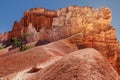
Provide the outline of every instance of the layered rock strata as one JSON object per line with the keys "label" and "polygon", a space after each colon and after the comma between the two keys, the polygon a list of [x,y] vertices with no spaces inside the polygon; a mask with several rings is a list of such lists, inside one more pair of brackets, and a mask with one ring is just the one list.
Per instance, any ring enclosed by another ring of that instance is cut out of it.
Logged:
{"label": "layered rock strata", "polygon": [[108,60],[103,57],[99,52],[93,49],[82,49],[84,50],[79,50],[69,54],[64,57],[60,60],[54,64],[41,70],[37,73],[32,76],[30,76],[32,77],[26,80],[120,80],[120,78],[116,71],[115,71],[111,65],[108,61]]}
{"label": "layered rock strata", "polygon": [[11,32],[6,33],[0,37],[2,41],[10,39],[14,37],[18,37],[27,32],[31,34],[32,35],[27,38],[28,42],[30,42],[38,40],[41,42],[50,42],[66,38],[70,41],[77,44],[78,48],[80,49],[88,47],[91,47],[96,49],[99,51],[108,59],[115,69],[119,70],[119,67],[116,68],[116,64],[119,64],[115,61],[119,60],[118,55],[119,49],[119,45],[118,41],[116,37],[116,33],[114,28],[111,24],[112,18],[112,14],[110,9],[106,7],[104,7],[98,10],[98,9],[95,10],[91,7],[84,7],[72,6],[68,6],[70,7],[60,9],[56,11],[49,10],[42,8],[34,8],[29,10],[25,12],[23,17],[20,21],[19,23],[16,21]]}

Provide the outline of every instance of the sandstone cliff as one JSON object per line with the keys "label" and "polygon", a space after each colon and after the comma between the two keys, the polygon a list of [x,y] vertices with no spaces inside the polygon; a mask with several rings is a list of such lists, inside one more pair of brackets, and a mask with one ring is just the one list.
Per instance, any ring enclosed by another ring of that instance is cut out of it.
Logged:
{"label": "sandstone cliff", "polygon": [[91,47],[96,49],[102,53],[110,62],[115,69],[118,70],[119,70],[120,66],[116,67],[116,65],[120,62],[116,62],[119,60],[118,56],[119,46],[118,41],[116,37],[116,33],[114,28],[111,24],[112,18],[112,13],[110,9],[106,7],[104,7],[100,9],[95,10],[91,7],[84,7],[72,6],[68,6],[70,7],[60,9],[56,11],[49,10],[42,8],[34,8],[29,10],[24,13],[24,15],[20,21],[20,22],[15,21],[12,31],[6,33],[0,37],[0,40],[3,41],[10,39],[14,37],[18,37],[27,32],[31,34],[32,35],[27,38],[28,42],[30,42],[38,40],[41,42],[45,42],[43,41],[50,42],[55,41],[66,38],[73,43],[75,43],[78,47],[80,49]]}
{"label": "sandstone cliff", "polygon": [[120,76],[120,53],[119,56],[117,59],[115,67],[117,71],[119,74]]}
{"label": "sandstone cliff", "polygon": [[[37,32],[40,32],[40,37],[44,35],[46,35],[50,36],[48,38],[49,41],[54,41],[60,39],[65,38],[79,32],[84,31],[83,27],[84,28],[87,28],[86,33],[90,31],[90,30],[95,27],[92,26],[97,25],[96,29],[93,30],[97,30],[99,33],[99,28],[109,28],[107,27],[111,25],[110,24],[112,19],[112,14],[109,8],[102,8],[98,10],[95,10],[91,7],[85,7],[71,6],[67,8],[63,8],[56,11],[49,10],[42,8],[34,8],[29,10],[25,12],[23,17],[21,18],[20,22],[15,21],[13,26],[12,31],[9,32],[9,36],[6,38],[9,39],[14,37],[18,37],[20,36],[29,30],[28,28],[31,23],[33,27],[34,27]],[[64,35],[62,34],[59,33],[64,33]],[[2,39],[5,40],[7,39]],[[45,37],[47,36],[43,36]]]}

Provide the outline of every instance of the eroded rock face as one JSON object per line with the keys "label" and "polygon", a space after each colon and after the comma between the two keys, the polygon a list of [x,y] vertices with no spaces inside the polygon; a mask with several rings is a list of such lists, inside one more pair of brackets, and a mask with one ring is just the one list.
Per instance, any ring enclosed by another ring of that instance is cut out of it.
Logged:
{"label": "eroded rock face", "polygon": [[117,70],[120,75],[120,54],[117,60],[118,64],[117,65]]}
{"label": "eroded rock face", "polygon": [[0,41],[4,41],[8,40],[9,34],[9,32],[5,32],[4,34],[1,34],[0,39]]}
{"label": "eroded rock face", "polygon": [[85,49],[73,52],[67,55],[60,60],[54,64],[42,70],[41,70],[33,76],[30,76],[32,77],[26,80],[120,80],[120,77],[108,61],[108,60],[103,57],[99,52],[94,49],[88,49],[90,48],[86,49]]}
{"label": "eroded rock face", "polygon": [[34,28],[32,24],[29,24],[27,32],[28,36],[27,35],[27,40],[28,42],[37,41],[39,40],[39,32],[37,32],[35,28]]}
{"label": "eroded rock face", "polygon": [[[20,23],[19,24],[16,20],[15,22],[12,31],[11,30],[9,38],[17,37],[22,35],[23,33],[27,32],[30,23],[31,24],[34,26],[34,27],[36,31],[41,33],[41,27],[44,28],[44,32],[43,33],[43,29],[42,30],[43,35],[42,33],[40,36],[40,37],[44,35],[45,35],[46,31],[50,33],[49,35],[50,41],[60,40],[59,39],[65,38],[79,32],[83,31],[84,28],[87,27],[87,32],[93,29],[93,25],[95,24],[101,27],[101,25],[106,25],[102,28],[105,28],[110,25],[112,18],[112,14],[109,8],[102,8],[98,10],[95,10],[91,7],[85,7],[71,6],[67,8],[63,8],[56,11],[49,10],[42,8],[34,8],[29,10],[25,12],[23,17],[20,21]],[[56,39],[56,36],[60,36],[58,37]],[[63,33],[64,33],[64,35],[60,34]],[[52,37],[54,37],[54,38],[50,38]],[[53,30],[48,30],[51,29]]]}
{"label": "eroded rock face", "polygon": [[[89,47],[94,48],[101,52],[110,62],[115,68],[115,64],[116,62],[118,57],[118,53],[119,47],[118,46],[118,42],[114,36],[110,37],[110,36],[115,34],[113,34],[114,30],[113,29],[111,30],[111,29],[105,32],[100,32],[99,34],[95,33],[97,34],[85,35],[82,33],[81,33],[74,35],[69,38],[68,39],[74,43],[76,43],[77,44],[79,49],[81,49]],[[109,38],[108,35],[105,34],[109,33]]]}
{"label": "eroded rock face", "polygon": [[[109,8],[102,8],[98,10],[95,10],[91,7],[85,7],[71,6],[67,8],[63,8],[56,11],[49,10],[42,8],[34,8],[29,10],[25,12],[23,17],[20,21],[20,22],[15,21],[13,28],[11,32],[9,32],[9,36],[8,39],[15,37],[19,37],[20,36],[28,31],[29,24],[32,24],[36,31],[41,33],[41,31],[44,34],[40,34],[40,37],[44,35],[46,33],[47,35],[48,31],[50,34],[47,36],[51,36],[49,38],[50,41],[53,41],[68,37],[74,34],[78,33],[82,31],[84,31],[84,27],[86,30],[87,28],[86,33],[92,30],[92,29],[96,30],[94,26],[93,28],[94,25],[99,25],[96,27],[98,27],[104,26],[101,28],[105,28],[110,25],[112,18],[111,14],[112,14]],[[98,29],[99,32],[99,27]],[[63,33],[65,34],[60,34]],[[42,28],[42,31],[41,30]]]}
{"label": "eroded rock face", "polygon": [[29,24],[32,24],[37,32],[39,32],[41,28],[44,28],[42,27],[47,28],[51,28],[52,24],[53,18],[57,16],[56,12],[51,10],[49,10],[42,8],[35,8],[31,9],[25,12],[23,17],[22,18],[19,23],[16,21],[14,23],[12,31],[10,33],[9,38],[18,37],[22,35],[28,31]]}
{"label": "eroded rock face", "polygon": [[33,9],[26,11],[23,18],[21,19],[20,24],[21,26],[28,27],[29,23],[33,23],[31,24],[35,27],[36,31],[38,31],[39,33],[39,31],[42,27],[49,28],[52,26],[53,17],[56,17],[57,16],[55,11],[49,10],[42,8],[33,8]]}
{"label": "eroded rock face", "polygon": [[2,37],[2,34],[0,34],[0,41]]}
{"label": "eroded rock face", "polygon": [[16,21],[15,21],[13,26],[12,31],[9,32],[9,37],[10,39],[16,37],[20,37],[24,32],[24,27],[20,26],[20,24]]}
{"label": "eroded rock face", "polygon": [[[9,32],[9,36],[2,38],[1,39],[1,40],[5,40],[10,39],[14,37],[18,37],[27,32],[29,33],[30,31],[31,35],[28,39],[28,42],[30,42],[38,40],[42,42],[47,41],[45,42],[50,42],[55,41],[66,38],[68,38],[68,40],[76,44],[78,47],[80,49],[88,47],[91,47],[96,49],[102,53],[111,63],[113,66],[114,67],[115,67],[117,59],[118,59],[118,51],[119,49],[118,44],[119,46],[118,41],[116,37],[116,33],[114,28],[111,25],[112,18],[112,14],[110,9],[106,7],[104,7],[100,9],[95,10],[91,7],[84,7],[72,6],[68,6],[70,7],[60,9],[56,11],[49,10],[42,8],[34,8],[27,11],[25,13],[23,17],[18,24],[18,22],[15,22],[13,28],[11,32]],[[30,26],[31,25],[33,26]]]}

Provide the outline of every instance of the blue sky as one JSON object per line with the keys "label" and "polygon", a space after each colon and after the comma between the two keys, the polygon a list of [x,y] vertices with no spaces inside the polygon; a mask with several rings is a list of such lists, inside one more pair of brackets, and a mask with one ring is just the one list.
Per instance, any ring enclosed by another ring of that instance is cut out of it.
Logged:
{"label": "blue sky", "polygon": [[62,8],[67,7],[71,5],[86,6],[91,6],[95,8],[95,9],[98,8],[102,7],[103,6],[107,6],[111,8],[113,16],[112,24],[115,28],[117,31],[117,35],[120,41],[120,16],[119,18],[120,14],[120,0],[1,0],[0,3],[0,33],[3,33],[7,31],[10,31],[12,28],[14,21],[17,20],[19,21],[22,17],[25,11],[31,8],[39,7],[43,7],[48,9],[55,10],[59,8]]}

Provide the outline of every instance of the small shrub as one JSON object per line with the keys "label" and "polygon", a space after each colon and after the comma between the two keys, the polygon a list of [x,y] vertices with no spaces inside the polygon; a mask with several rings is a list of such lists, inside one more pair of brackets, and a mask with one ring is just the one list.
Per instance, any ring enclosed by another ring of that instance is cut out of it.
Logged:
{"label": "small shrub", "polygon": [[0,50],[5,48],[7,46],[5,45],[0,45]]}
{"label": "small shrub", "polygon": [[21,42],[16,38],[13,38],[12,40],[12,44],[16,47],[20,46]]}
{"label": "small shrub", "polygon": [[25,45],[22,49],[22,51],[29,49],[30,49],[30,46]]}
{"label": "small shrub", "polygon": [[13,45],[13,46],[18,47],[19,47],[20,51],[22,51],[26,50],[30,48],[31,47],[27,46],[27,39],[26,41],[27,36],[31,35],[27,33],[26,33],[19,38],[13,38],[11,41]]}

